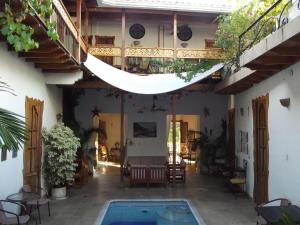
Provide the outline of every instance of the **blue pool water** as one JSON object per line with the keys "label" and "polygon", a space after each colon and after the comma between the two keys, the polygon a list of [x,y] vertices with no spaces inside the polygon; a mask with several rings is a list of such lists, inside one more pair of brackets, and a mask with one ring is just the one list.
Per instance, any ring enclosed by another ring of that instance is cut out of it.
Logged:
{"label": "blue pool water", "polygon": [[103,225],[200,225],[189,205],[187,201],[181,200],[183,201],[114,201],[110,202],[101,221],[96,224]]}

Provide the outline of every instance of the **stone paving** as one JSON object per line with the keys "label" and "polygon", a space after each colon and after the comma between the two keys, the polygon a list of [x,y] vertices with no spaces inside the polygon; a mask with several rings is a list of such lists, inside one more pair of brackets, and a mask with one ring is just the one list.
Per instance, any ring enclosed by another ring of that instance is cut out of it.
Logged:
{"label": "stone paving", "polygon": [[186,184],[177,184],[173,187],[170,183],[167,187],[154,186],[149,188],[143,187],[129,187],[127,179],[124,183],[120,183],[119,168],[112,167],[100,166],[93,178],[90,178],[87,184],[80,188],[74,188],[69,191],[69,198],[65,200],[55,201],[51,201],[51,217],[48,217],[46,207],[41,207],[42,215],[42,225],[93,225],[100,211],[107,200],[116,199],[133,199],[146,198],[150,199],[161,198],[184,198],[190,200],[204,220],[207,225],[252,225],[256,223],[255,219],[256,217],[253,201],[245,196],[234,196],[225,189],[223,180],[219,177],[200,175],[190,168],[188,172]]}

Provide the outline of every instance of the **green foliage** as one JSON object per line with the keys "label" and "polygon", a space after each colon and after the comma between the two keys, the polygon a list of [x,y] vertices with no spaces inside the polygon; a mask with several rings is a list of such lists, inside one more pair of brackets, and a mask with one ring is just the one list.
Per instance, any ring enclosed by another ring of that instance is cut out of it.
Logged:
{"label": "green foliage", "polygon": [[177,76],[187,82],[191,81],[198,73],[202,73],[210,69],[219,62],[216,60],[202,60],[198,63],[194,64],[186,62],[184,59],[177,59],[170,63],[168,66],[169,71],[176,73]]}
{"label": "green foliage", "polygon": [[[22,148],[22,144],[26,141],[27,137],[26,125],[24,121],[23,122],[23,117],[15,113],[2,108],[0,108],[0,149],[5,148],[9,150],[16,151],[18,151],[21,146]],[[15,95],[13,90],[7,83],[0,81],[0,92],[6,92],[10,94]]]}
{"label": "green foliage", "polygon": [[19,115],[5,109],[1,108],[0,109],[0,149],[5,148],[9,150],[16,151],[20,150],[19,149],[26,140],[27,139],[27,135],[25,123],[21,118],[24,118]]}
{"label": "green foliage", "polygon": [[13,46],[16,52],[25,51],[39,47],[39,43],[33,39],[34,29],[30,26],[25,24],[24,21],[28,15],[33,15],[31,16],[37,15],[43,20],[47,28],[47,32],[49,37],[53,40],[58,40],[58,35],[56,32],[54,23],[50,21],[50,17],[53,13],[52,0],[22,0],[22,4],[20,9],[14,8],[10,5],[6,3],[4,12],[0,12],[0,31],[3,36],[5,36],[9,44]]}
{"label": "green foliage", "polygon": [[285,212],[279,222],[275,223],[277,225],[299,225],[299,223],[294,222],[289,215]]}
{"label": "green foliage", "polygon": [[200,165],[204,166],[209,169],[210,164],[214,162],[215,159],[219,157],[220,158],[228,159],[228,151],[227,130],[227,125],[226,120],[222,120],[221,123],[222,132],[221,133],[217,138],[213,139],[210,138],[207,133],[205,133],[201,132],[201,136],[197,141],[201,149],[201,151],[200,158],[196,161],[200,161]]}
{"label": "green foliage", "polygon": [[67,127],[62,123],[58,123],[48,131],[43,128],[42,135],[43,139],[45,148],[45,157],[43,167],[43,171],[47,184],[51,187],[61,187],[65,186],[67,182],[75,180],[74,179],[75,170],[77,165],[75,162],[77,149],[80,147],[80,140],[76,137],[71,129]]}
{"label": "green foliage", "polygon": [[[216,34],[216,40],[215,47],[221,48],[223,49],[222,56],[225,62],[225,63],[236,64],[237,66],[238,56],[238,45],[239,41],[238,39],[239,35],[243,32],[261,15],[276,1],[273,0],[252,0],[248,3],[238,8],[238,9],[227,15],[222,15],[218,17],[218,28]],[[281,3],[273,10],[264,17],[259,23],[259,24],[249,31],[242,40],[242,46],[247,46],[253,42],[253,44],[257,43],[273,31],[276,23],[276,16],[278,16],[283,7],[289,0],[286,0]]]}
{"label": "green foliage", "polygon": [[90,167],[96,167],[97,163],[96,158],[96,151],[95,144],[96,136],[98,136],[98,141],[107,139],[107,135],[105,130],[100,128],[91,128],[87,129],[81,129],[79,133],[80,140],[81,146],[78,150],[77,155],[80,157],[84,156],[83,155],[87,158],[89,165],[93,165]]}

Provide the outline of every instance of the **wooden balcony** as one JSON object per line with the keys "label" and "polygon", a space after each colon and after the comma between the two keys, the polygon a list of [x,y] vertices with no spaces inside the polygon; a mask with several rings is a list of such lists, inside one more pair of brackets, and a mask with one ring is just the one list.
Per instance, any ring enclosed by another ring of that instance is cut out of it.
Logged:
{"label": "wooden balcony", "polygon": [[[179,48],[175,51],[171,48],[159,48],[137,47],[125,47],[125,57],[131,57],[154,58],[179,58],[202,59],[221,59],[220,55],[221,51],[220,49],[197,49]],[[93,46],[89,48],[89,53],[95,56],[100,57],[108,56],[121,57],[121,51],[122,51],[121,47],[103,46]]]}
{"label": "wooden balcony", "polygon": [[[23,58],[28,62],[33,62],[36,68],[41,68],[43,72],[56,73],[65,73],[77,71],[80,69],[80,64],[86,55],[87,51],[87,46],[81,38],[77,29],[70,17],[61,0],[54,0],[53,3],[54,11],[49,20],[56,24],[56,31],[59,35],[59,39],[55,41],[50,39],[47,34],[47,27],[45,23],[38,15],[32,16],[28,16],[24,21],[25,25],[29,25],[35,29],[33,39],[39,43],[39,48],[29,50],[28,52],[20,52],[18,55]],[[20,4],[20,1],[16,0],[11,2],[11,4]],[[14,51],[14,49],[9,45],[7,50]]]}

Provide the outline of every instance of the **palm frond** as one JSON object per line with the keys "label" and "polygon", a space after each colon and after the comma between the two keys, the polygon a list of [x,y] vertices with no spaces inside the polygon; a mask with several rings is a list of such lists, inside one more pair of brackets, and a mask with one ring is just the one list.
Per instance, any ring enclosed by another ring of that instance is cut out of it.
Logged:
{"label": "palm frond", "polygon": [[23,117],[15,113],[2,108],[0,108],[0,148],[6,148],[9,150],[18,151],[18,150],[26,140],[27,139],[27,135],[25,122],[21,119]]}
{"label": "palm frond", "polygon": [[6,83],[2,81],[0,81],[0,92],[3,91],[3,92],[7,92],[13,95],[17,95],[13,92],[15,91]]}

